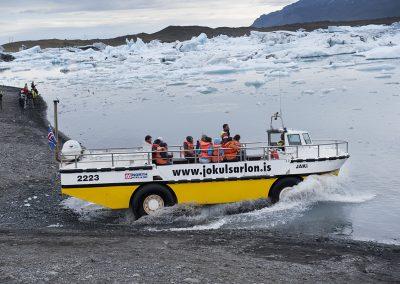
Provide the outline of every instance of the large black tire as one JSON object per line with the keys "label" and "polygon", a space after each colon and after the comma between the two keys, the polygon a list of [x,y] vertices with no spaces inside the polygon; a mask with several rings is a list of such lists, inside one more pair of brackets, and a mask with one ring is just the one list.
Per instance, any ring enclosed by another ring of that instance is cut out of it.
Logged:
{"label": "large black tire", "polygon": [[134,195],[131,201],[131,206],[133,213],[137,219],[145,215],[149,215],[148,208],[146,213],[145,202],[146,198],[153,196],[157,201],[157,197],[163,203],[163,207],[173,206],[175,203],[175,199],[172,193],[167,187],[160,184],[148,184],[138,189],[138,191],[134,193]]}
{"label": "large black tire", "polygon": [[303,180],[299,177],[287,177],[279,179],[273,184],[269,192],[269,197],[272,203],[276,203],[279,201],[279,197],[282,190],[289,187],[292,187],[300,183]]}

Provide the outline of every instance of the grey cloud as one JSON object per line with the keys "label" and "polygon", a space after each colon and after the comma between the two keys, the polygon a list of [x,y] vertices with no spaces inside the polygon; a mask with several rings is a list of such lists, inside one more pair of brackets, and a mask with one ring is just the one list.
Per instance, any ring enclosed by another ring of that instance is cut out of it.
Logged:
{"label": "grey cloud", "polygon": [[[22,7],[27,6],[31,8],[22,10],[19,13],[46,13],[44,14],[53,13],[78,12],[102,11],[123,10],[146,9],[165,9],[178,8],[183,5],[192,5],[190,6],[203,5],[208,2],[211,8],[213,4],[224,2],[228,5],[235,4],[234,1],[198,0],[130,0],[94,0],[90,1],[74,0],[42,0],[36,1],[34,6],[31,1],[23,0],[17,0],[12,2],[8,0],[4,7]],[[249,6],[254,5],[271,5],[275,6],[288,4],[295,1],[293,0],[252,0],[247,2],[249,2]]]}

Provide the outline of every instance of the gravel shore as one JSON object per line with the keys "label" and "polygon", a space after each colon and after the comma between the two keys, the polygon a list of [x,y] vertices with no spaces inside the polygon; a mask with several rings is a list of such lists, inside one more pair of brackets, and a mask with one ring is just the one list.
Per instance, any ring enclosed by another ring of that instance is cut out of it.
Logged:
{"label": "gravel shore", "polygon": [[3,108],[0,113],[0,282],[54,282],[59,283],[84,282],[177,283],[216,283],[325,282],[332,283],[355,282],[371,283],[382,282],[400,282],[400,247],[347,240],[339,240],[294,234],[286,235],[263,231],[243,230],[173,231],[153,232],[120,220],[126,217],[126,212],[117,212],[102,220],[82,221],[80,216],[60,205],[63,198],[60,194],[57,176],[57,165],[47,144],[46,104],[42,101],[33,109],[21,111],[17,101],[18,89],[7,87],[0,87],[5,94],[3,98]]}

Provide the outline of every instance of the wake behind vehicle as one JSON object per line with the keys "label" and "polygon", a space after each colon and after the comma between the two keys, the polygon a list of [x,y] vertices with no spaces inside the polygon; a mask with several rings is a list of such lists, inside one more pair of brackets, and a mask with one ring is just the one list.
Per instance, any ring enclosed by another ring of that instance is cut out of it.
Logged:
{"label": "wake behind vehicle", "polygon": [[[151,152],[145,152],[140,147],[128,149],[82,149],[77,141],[67,141],[63,146],[60,169],[62,193],[71,196],[113,209],[131,208],[137,217],[154,213],[164,207],[182,203],[201,204],[218,204],[260,199],[268,197],[276,203],[285,191],[301,182],[309,175],[337,174],[341,167],[349,157],[347,141],[334,140],[326,141],[312,139],[307,131],[289,130],[284,127],[281,116],[277,113],[271,117],[271,127],[267,132],[268,136],[266,142],[244,142],[235,162],[220,162],[205,164],[199,163],[197,158],[190,160],[183,158],[183,146],[170,146],[168,151],[173,154],[170,164],[161,166],[154,163]],[[273,128],[273,120],[282,120],[282,128]]]}

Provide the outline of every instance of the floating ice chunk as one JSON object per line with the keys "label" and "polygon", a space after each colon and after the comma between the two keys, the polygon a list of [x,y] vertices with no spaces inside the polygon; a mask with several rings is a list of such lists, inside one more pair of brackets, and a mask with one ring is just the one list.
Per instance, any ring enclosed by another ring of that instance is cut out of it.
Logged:
{"label": "floating ice chunk", "polygon": [[378,47],[368,51],[361,53],[360,54],[364,55],[368,60],[383,59],[396,59],[400,58],[400,45],[396,46],[384,46]]}
{"label": "floating ice chunk", "polygon": [[204,45],[207,41],[208,39],[206,34],[205,33],[201,33],[198,37],[194,37],[190,40],[182,43],[179,48],[179,50],[183,52],[194,51],[198,50],[198,46]]}
{"label": "floating ice chunk", "polygon": [[337,89],[333,88],[330,88],[326,89],[322,89],[322,93],[325,94],[327,94],[335,91]]}
{"label": "floating ice chunk", "polygon": [[299,85],[307,83],[304,81],[306,80],[295,80],[290,83],[294,85]]}
{"label": "floating ice chunk", "polygon": [[373,78],[380,79],[389,79],[393,77],[389,74],[383,74],[381,75],[376,76]]}
{"label": "floating ice chunk", "polygon": [[374,65],[365,67],[361,67],[356,69],[358,71],[372,72],[377,71],[387,71],[396,69],[396,66],[387,64],[384,64],[380,65]]}
{"label": "floating ice chunk", "polygon": [[211,58],[211,59],[207,61],[207,64],[212,65],[217,65],[228,64],[229,62],[229,60],[227,56],[226,55],[224,56],[215,56]]}
{"label": "floating ice chunk", "polygon": [[213,87],[208,86],[205,86],[197,88],[197,91],[203,94],[207,94],[214,93],[218,91],[218,89]]}
{"label": "floating ice chunk", "polygon": [[265,81],[262,81],[257,80],[253,81],[249,81],[245,82],[245,86],[250,87],[256,87],[254,88],[258,89],[264,85],[265,85]]}
{"label": "floating ice chunk", "polygon": [[180,86],[187,85],[187,82],[179,81],[175,82],[173,82],[165,84],[168,86]]}
{"label": "floating ice chunk", "polygon": [[215,78],[217,79],[212,79],[211,82],[216,83],[228,83],[237,81],[237,79],[231,78]]}
{"label": "floating ice chunk", "polygon": [[288,71],[282,70],[271,70],[270,72],[265,74],[266,77],[288,77],[290,75]]}
{"label": "floating ice chunk", "polygon": [[315,91],[311,90],[304,90],[303,89],[302,94],[311,95],[315,93]]}
{"label": "floating ice chunk", "polygon": [[107,45],[101,42],[97,42],[93,44],[94,47],[100,51],[104,50],[107,46]]}
{"label": "floating ice chunk", "polygon": [[224,67],[217,67],[209,68],[206,72],[205,70],[204,74],[213,75],[218,75],[231,74],[236,73],[243,70],[238,70],[238,69],[226,66]]}
{"label": "floating ice chunk", "polygon": [[145,43],[144,43],[142,39],[138,38],[137,38],[136,42],[132,39],[130,40],[126,39],[126,44],[129,51],[137,51],[145,49],[147,47]]}
{"label": "floating ice chunk", "polygon": [[31,55],[38,53],[40,53],[42,51],[40,47],[41,46],[34,46],[34,47],[27,49],[14,53],[12,54],[17,58],[18,58]]}

